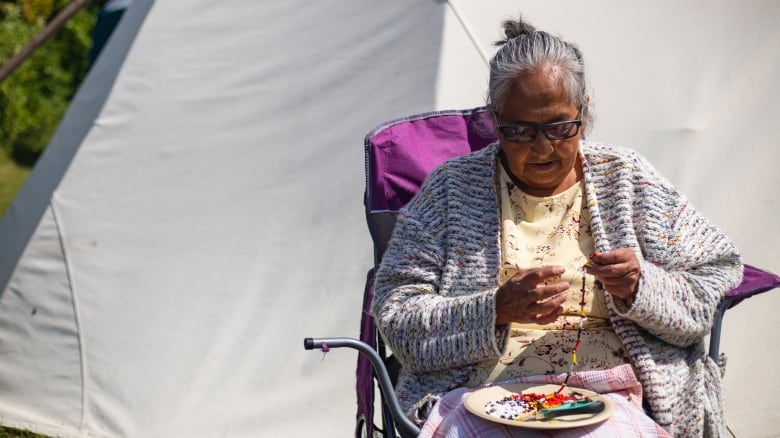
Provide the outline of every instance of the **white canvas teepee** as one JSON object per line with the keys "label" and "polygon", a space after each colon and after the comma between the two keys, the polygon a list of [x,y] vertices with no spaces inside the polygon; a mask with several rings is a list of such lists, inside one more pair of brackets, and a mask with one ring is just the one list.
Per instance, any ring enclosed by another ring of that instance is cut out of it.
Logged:
{"label": "white canvas teepee", "polygon": [[[636,5],[613,1],[584,6],[580,2],[444,1],[376,1],[372,0],[259,2],[135,0],[78,94],[50,145],[0,225],[0,423],[60,436],[348,436],[353,430],[355,352],[334,350],[326,356],[302,350],[305,336],[357,336],[364,273],[372,264],[370,240],[363,219],[363,134],[383,120],[417,112],[481,105],[487,80],[485,58],[491,56],[501,20],[522,11],[533,24],[579,43],[590,69],[597,124],[590,137],[634,147],[646,155],[691,198],[694,204],[733,237],[751,263],[780,272],[775,173],[780,124],[772,123],[772,111],[780,93],[772,81],[780,72],[779,6],[770,1],[734,5],[726,1]],[[729,425],[740,435],[758,436],[780,418],[770,405],[745,407],[737,401],[756,387],[755,376],[769,376],[776,353],[757,342],[743,342],[758,329],[769,347],[780,333],[771,313],[780,299],[770,294],[745,302],[727,316],[722,349],[731,355],[726,381]]]}

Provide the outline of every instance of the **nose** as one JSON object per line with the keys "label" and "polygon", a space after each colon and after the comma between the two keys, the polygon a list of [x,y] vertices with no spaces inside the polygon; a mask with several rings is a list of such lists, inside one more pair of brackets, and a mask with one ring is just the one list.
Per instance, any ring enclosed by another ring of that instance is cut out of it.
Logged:
{"label": "nose", "polygon": [[532,147],[535,154],[541,156],[546,156],[554,151],[552,141],[548,139],[544,132],[539,132],[533,142]]}

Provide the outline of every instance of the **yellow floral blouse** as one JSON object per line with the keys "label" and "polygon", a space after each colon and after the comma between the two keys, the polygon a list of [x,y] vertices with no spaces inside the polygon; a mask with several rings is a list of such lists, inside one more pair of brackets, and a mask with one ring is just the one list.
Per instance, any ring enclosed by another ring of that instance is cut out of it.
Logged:
{"label": "yellow floral blouse", "polygon": [[[570,370],[571,351],[575,344],[580,320],[580,302],[582,294],[583,267],[594,248],[587,205],[583,201],[583,182],[576,184],[564,192],[548,197],[535,197],[522,192],[512,181],[501,164],[498,164],[502,223],[502,263],[498,278],[501,285],[519,271],[550,265],[560,265],[567,268],[561,279],[570,284],[563,315],[550,325],[513,324],[507,347],[499,360],[484,363],[477,367],[469,382],[471,386],[530,375],[564,373]],[[603,289],[592,275],[585,274],[585,315],[584,328],[577,356],[577,365],[572,371],[604,370],[630,361],[609,321]]]}

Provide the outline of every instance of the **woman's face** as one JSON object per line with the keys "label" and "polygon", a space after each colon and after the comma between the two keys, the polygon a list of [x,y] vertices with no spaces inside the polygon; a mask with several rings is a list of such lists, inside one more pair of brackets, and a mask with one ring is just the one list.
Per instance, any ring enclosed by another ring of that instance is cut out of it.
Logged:
{"label": "woman's face", "polygon": [[[509,141],[499,131],[498,138],[512,173],[522,184],[521,189],[532,196],[549,196],[566,190],[580,180],[582,171],[579,162],[579,142],[583,127],[574,136],[561,140],[549,140],[542,131],[530,142],[520,143]],[[554,70],[546,69],[540,72],[524,73],[516,78],[505,102],[498,112],[498,124],[503,124],[529,123],[539,125],[578,119],[580,108],[568,100]]]}

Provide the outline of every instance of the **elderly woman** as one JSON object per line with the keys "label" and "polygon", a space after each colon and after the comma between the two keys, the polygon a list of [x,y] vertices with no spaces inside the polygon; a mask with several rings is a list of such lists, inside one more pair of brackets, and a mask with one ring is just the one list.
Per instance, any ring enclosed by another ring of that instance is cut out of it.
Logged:
{"label": "elderly woman", "polygon": [[[459,415],[467,388],[498,381],[563,383],[608,394],[617,404],[616,412],[606,423],[578,431],[574,435],[609,429],[616,435],[720,436],[724,431],[720,368],[705,354],[703,338],[709,333],[717,306],[724,292],[740,283],[742,270],[740,255],[728,238],[699,214],[679,191],[638,154],[625,148],[583,141],[583,136],[591,121],[582,55],[575,45],[536,29],[521,20],[503,23],[506,38],[491,62],[487,105],[494,117],[498,142],[470,155],[450,160],[431,173],[420,192],[399,215],[395,232],[376,277],[373,313],[382,335],[403,366],[395,389],[403,407],[432,434],[470,430],[457,422],[480,422],[476,416]],[[623,418],[630,424],[613,424]]]}

